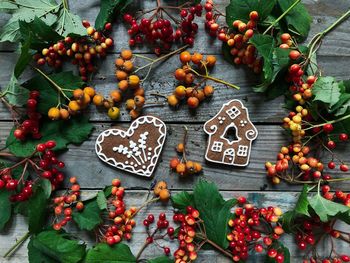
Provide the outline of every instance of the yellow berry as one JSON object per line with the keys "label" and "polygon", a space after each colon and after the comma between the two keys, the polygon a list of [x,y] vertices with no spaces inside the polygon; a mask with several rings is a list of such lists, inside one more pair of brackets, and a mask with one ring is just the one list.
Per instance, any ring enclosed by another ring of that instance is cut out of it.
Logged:
{"label": "yellow berry", "polygon": [[131,88],[135,88],[139,87],[140,81],[139,77],[136,75],[130,75],[128,79],[128,84],[129,84]]}
{"label": "yellow berry", "polygon": [[69,102],[68,106],[71,111],[75,112],[80,110],[80,106],[77,101],[73,100]]}
{"label": "yellow berry", "polygon": [[73,92],[73,97],[76,99],[81,99],[84,95],[84,93],[82,89],[75,89]]}
{"label": "yellow berry", "polygon": [[177,86],[174,92],[174,94],[178,99],[182,99],[185,98],[186,94],[186,88],[184,86],[180,85],[181,86]]}
{"label": "yellow berry", "polygon": [[95,93],[95,89],[91,87],[87,86],[89,87],[85,87],[83,91],[84,91],[84,93],[88,94],[91,98],[95,96],[93,95],[97,94]]}
{"label": "yellow berry", "polygon": [[108,112],[108,116],[113,120],[117,119],[119,117],[120,113],[120,111],[118,107],[113,107],[109,108]]}
{"label": "yellow berry", "polygon": [[174,95],[169,95],[171,96],[168,96],[167,100],[169,105],[173,107],[176,107],[179,103],[179,102],[178,98]]}
{"label": "yellow berry", "polygon": [[135,108],[136,104],[135,106],[135,103],[134,99],[128,99],[125,104],[125,106],[127,110],[131,110]]}
{"label": "yellow berry", "polygon": [[58,108],[54,107],[53,107],[49,109],[48,113],[48,117],[53,120],[58,120],[60,117],[60,110]]}

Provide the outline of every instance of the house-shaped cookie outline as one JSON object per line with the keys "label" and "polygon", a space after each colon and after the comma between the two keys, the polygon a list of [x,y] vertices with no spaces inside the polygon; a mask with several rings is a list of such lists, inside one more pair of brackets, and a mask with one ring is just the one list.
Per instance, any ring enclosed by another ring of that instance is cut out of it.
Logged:
{"label": "house-shaped cookie outline", "polygon": [[[256,128],[250,120],[248,109],[243,105],[241,101],[234,99],[224,104],[218,113],[204,124],[204,132],[209,135],[205,157],[207,161],[217,163],[235,166],[247,166],[249,162],[252,142],[257,138],[258,132]],[[236,131],[236,136],[237,140],[231,141],[224,137],[229,127],[234,127]]]}

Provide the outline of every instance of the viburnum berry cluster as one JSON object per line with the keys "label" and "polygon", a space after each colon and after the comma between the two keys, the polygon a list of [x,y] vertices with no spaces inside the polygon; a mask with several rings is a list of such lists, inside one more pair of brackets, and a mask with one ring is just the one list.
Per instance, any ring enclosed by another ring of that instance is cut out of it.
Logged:
{"label": "viburnum berry cluster", "polygon": [[[173,107],[177,107],[181,101],[186,99],[188,107],[191,109],[197,108],[202,101],[213,96],[214,92],[213,86],[209,85],[202,85],[206,80],[211,78],[208,74],[208,70],[214,66],[216,62],[216,57],[212,55],[207,55],[205,59],[201,53],[196,52],[192,55],[187,51],[183,51],[180,55],[180,60],[182,64],[181,68],[176,69],[174,75],[177,80],[182,84],[176,87],[173,94],[167,97],[168,104]],[[195,70],[190,64],[191,63],[197,66],[201,73]],[[198,83],[194,83],[197,77]],[[200,74],[204,71],[205,75]]]}
{"label": "viburnum berry cluster", "polygon": [[186,213],[175,213],[173,217],[174,222],[180,224],[180,225],[177,237],[179,243],[179,247],[174,253],[175,263],[183,263],[195,261],[197,258],[197,249],[201,249],[197,245],[195,240],[197,231],[198,233],[201,224],[202,224],[199,211],[191,206],[186,207]]}
{"label": "viburnum berry cluster", "polygon": [[14,135],[16,139],[21,140],[25,140],[29,134],[31,137],[35,139],[39,139],[43,136],[40,134],[39,127],[39,122],[42,116],[41,115],[37,110],[38,98],[39,100],[40,92],[38,91],[34,90],[29,93],[29,97],[27,101],[26,108],[26,112],[27,118],[20,124],[17,127],[14,131]]}
{"label": "viburnum berry cluster", "polygon": [[41,66],[46,64],[55,68],[60,68],[62,65],[64,60],[70,60],[73,65],[78,65],[80,74],[84,82],[88,80],[88,74],[95,72],[94,60],[98,58],[102,58],[106,56],[107,51],[113,44],[113,39],[104,35],[112,30],[112,23],[106,23],[104,31],[96,31],[87,20],[83,20],[82,24],[86,28],[87,36],[75,38],[68,36],[54,44],[41,50],[41,52],[34,55],[34,59],[40,67]]}
{"label": "viburnum berry cluster", "polygon": [[[193,5],[190,1],[185,3],[180,6],[165,6],[161,5],[160,1],[157,1],[157,7],[153,9],[141,11],[139,15],[137,12],[134,16],[128,13],[123,15],[124,20],[130,27],[128,33],[130,37],[129,44],[131,46],[139,45],[145,43],[150,44],[153,46],[155,54],[160,55],[162,51],[168,52],[174,43],[180,41],[184,44],[187,44],[191,46],[194,44],[194,40],[198,30],[198,24],[194,22],[196,16],[200,17],[202,13],[202,8],[201,4]],[[177,10],[177,18],[175,13],[174,10]]]}
{"label": "viburnum berry cluster", "polygon": [[246,197],[240,197],[237,199],[241,207],[235,208],[235,218],[230,220],[228,223],[231,229],[231,233],[226,236],[229,241],[229,249],[232,253],[234,262],[238,262],[241,260],[246,261],[249,257],[249,252],[253,247],[259,254],[265,250],[269,258],[273,258],[278,263],[284,262],[283,248],[276,242],[284,232],[283,228],[278,222],[282,212],[279,207],[258,208],[251,204],[246,203]]}
{"label": "viburnum berry cluster", "polygon": [[[48,142],[38,144],[32,154],[11,166],[2,168],[0,170],[0,189],[4,188],[12,193],[10,197],[10,202],[22,202],[27,200],[32,196],[33,190],[33,185],[37,182],[40,177],[48,180],[51,182],[51,186],[54,191],[63,181],[65,177],[63,172],[61,170],[66,165],[61,161],[59,161],[52,149],[56,146],[55,141],[46,141]],[[14,174],[14,170],[20,167],[24,169],[21,170],[20,176]],[[35,173],[36,177],[33,177],[34,174],[28,175],[30,167]],[[10,153],[5,156],[12,156]]]}
{"label": "viburnum berry cluster", "polygon": [[64,193],[63,195],[55,197],[53,200],[53,207],[55,216],[54,218],[53,229],[58,230],[65,226],[68,222],[72,220],[73,209],[76,209],[77,211],[81,211],[85,208],[83,202],[79,201],[80,195],[81,194],[80,190],[80,186],[77,181],[77,177],[71,177],[69,181],[71,185],[69,190]]}
{"label": "viburnum berry cluster", "polygon": [[170,168],[182,177],[186,177],[190,175],[198,174],[203,171],[202,170],[202,165],[198,162],[192,161],[187,159],[186,146],[187,144],[188,130],[186,126],[184,128],[184,136],[182,142],[177,145],[176,147],[176,151],[181,157],[182,158],[176,157],[172,158],[170,161]]}
{"label": "viburnum berry cluster", "polygon": [[155,196],[159,198],[159,200],[165,203],[169,201],[170,196],[170,192],[167,187],[167,183],[164,181],[158,181],[154,187],[153,191]]}

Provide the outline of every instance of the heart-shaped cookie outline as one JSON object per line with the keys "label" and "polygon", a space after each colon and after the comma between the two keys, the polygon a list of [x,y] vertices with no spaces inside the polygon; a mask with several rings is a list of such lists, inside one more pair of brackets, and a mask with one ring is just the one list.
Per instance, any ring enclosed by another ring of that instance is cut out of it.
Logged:
{"label": "heart-shaped cookie outline", "polygon": [[[153,116],[142,116],[137,119],[131,123],[130,127],[126,130],[115,128],[110,129],[106,130],[99,134],[98,138],[96,139],[95,148],[96,153],[101,160],[106,163],[121,170],[129,172],[135,174],[147,177],[151,177],[155,168],[163,148],[165,142],[167,129],[165,123],[159,119]],[[145,123],[152,124],[157,127],[161,136],[157,140],[158,145],[155,147],[154,152],[155,154],[151,157],[150,164],[144,169],[136,169],[132,166],[119,162],[113,158],[109,158],[103,153],[103,149],[101,144],[107,136],[119,136],[123,138],[129,137],[133,135],[140,125]]]}

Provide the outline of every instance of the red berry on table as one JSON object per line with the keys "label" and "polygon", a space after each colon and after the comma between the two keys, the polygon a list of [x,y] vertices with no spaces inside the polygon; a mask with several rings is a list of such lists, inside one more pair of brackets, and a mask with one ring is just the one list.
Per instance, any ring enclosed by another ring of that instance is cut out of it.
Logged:
{"label": "red berry on table", "polygon": [[333,141],[328,141],[327,146],[329,149],[333,149],[336,148],[336,143]]}
{"label": "red berry on table", "polygon": [[242,205],[246,203],[247,201],[245,197],[243,196],[239,196],[237,199],[238,203]]}
{"label": "red berry on table", "polygon": [[165,213],[160,213],[159,216],[159,220],[163,221],[166,220],[166,216]]}
{"label": "red berry on table", "polygon": [[328,168],[330,169],[334,169],[336,166],[335,162],[332,161],[328,163]]}
{"label": "red berry on table", "polygon": [[149,236],[149,237],[146,238],[146,243],[150,244],[153,243],[153,238]]}
{"label": "red berry on table", "polygon": [[169,255],[170,253],[171,252],[169,247],[165,247],[163,248],[164,252],[165,255]]}
{"label": "red berry on table", "polygon": [[342,141],[347,141],[348,139],[348,135],[345,133],[341,133],[339,136],[339,140]]}
{"label": "red berry on table", "polygon": [[332,132],[334,128],[332,124],[328,123],[329,124],[325,124],[323,127],[324,132],[328,133]]}
{"label": "red berry on table", "polygon": [[347,172],[349,169],[347,165],[345,164],[341,164],[340,166],[340,170],[343,172]]}
{"label": "red berry on table", "polygon": [[155,222],[154,221],[154,215],[153,214],[149,214],[147,217],[147,220],[151,223]]}
{"label": "red berry on table", "polygon": [[145,226],[149,226],[150,224],[150,223],[146,218],[143,222],[144,227]]}

